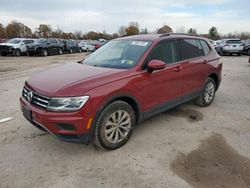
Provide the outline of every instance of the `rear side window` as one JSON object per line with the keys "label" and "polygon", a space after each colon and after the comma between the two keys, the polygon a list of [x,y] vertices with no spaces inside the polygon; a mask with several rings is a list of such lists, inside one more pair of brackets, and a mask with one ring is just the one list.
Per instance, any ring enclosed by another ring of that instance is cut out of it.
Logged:
{"label": "rear side window", "polygon": [[203,49],[205,55],[206,55],[210,52],[210,48],[207,43],[208,42],[203,41],[205,40],[200,40],[201,45]]}
{"label": "rear side window", "polygon": [[180,39],[182,40],[178,40],[179,47],[181,51],[182,59],[187,59],[199,57],[204,55],[204,52],[202,47],[198,41],[199,40],[193,39]]}
{"label": "rear side window", "polygon": [[53,39],[51,39],[51,43],[57,43],[57,40]]}
{"label": "rear side window", "polygon": [[176,41],[172,40],[174,41],[165,41],[161,42],[155,47],[153,49],[149,55],[147,59],[147,60],[146,64],[150,62],[150,61],[154,59],[163,61],[164,62],[167,64],[170,64],[174,62],[178,61],[179,57],[178,59],[177,48]]}

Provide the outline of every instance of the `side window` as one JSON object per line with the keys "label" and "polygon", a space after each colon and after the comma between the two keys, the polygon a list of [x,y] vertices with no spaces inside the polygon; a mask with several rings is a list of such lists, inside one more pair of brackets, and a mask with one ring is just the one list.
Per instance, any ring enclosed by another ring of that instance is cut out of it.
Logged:
{"label": "side window", "polygon": [[23,39],[22,44],[28,44],[28,40],[24,40]]}
{"label": "side window", "polygon": [[167,64],[170,64],[179,60],[178,56],[177,51],[176,41],[174,40],[170,41],[165,41],[161,42],[154,47],[150,53],[146,61],[146,63],[144,67],[145,69],[145,67],[150,61],[154,59],[163,61],[164,62]]}
{"label": "side window", "polygon": [[182,59],[187,59],[203,56],[204,54],[203,50],[199,42],[197,41],[199,40],[193,39],[180,39],[182,40],[178,40],[178,43],[181,51]]}
{"label": "side window", "polygon": [[54,39],[51,39],[51,43],[56,43],[58,42]]}
{"label": "side window", "polygon": [[203,41],[205,40],[200,40],[201,45],[206,56],[210,51],[210,48],[207,43],[208,42]]}

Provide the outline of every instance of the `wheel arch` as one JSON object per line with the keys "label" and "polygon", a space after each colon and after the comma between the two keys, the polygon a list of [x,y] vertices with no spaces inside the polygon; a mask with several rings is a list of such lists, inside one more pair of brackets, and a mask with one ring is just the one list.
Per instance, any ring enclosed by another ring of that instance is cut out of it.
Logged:
{"label": "wheel arch", "polygon": [[216,86],[216,91],[218,89],[219,85],[219,81],[218,77],[216,73],[211,73],[208,77],[212,78],[215,82]]}
{"label": "wheel arch", "polygon": [[140,106],[138,102],[135,97],[132,96],[128,94],[118,94],[120,95],[116,95],[104,101],[95,115],[94,118],[91,128],[91,133],[90,142],[93,138],[94,130],[96,126],[95,126],[97,122],[98,118],[102,112],[105,108],[106,107],[113,102],[117,100],[119,100],[123,101],[127,103],[131,106],[134,111],[136,119],[136,124],[140,122],[141,122],[142,118],[142,114]]}

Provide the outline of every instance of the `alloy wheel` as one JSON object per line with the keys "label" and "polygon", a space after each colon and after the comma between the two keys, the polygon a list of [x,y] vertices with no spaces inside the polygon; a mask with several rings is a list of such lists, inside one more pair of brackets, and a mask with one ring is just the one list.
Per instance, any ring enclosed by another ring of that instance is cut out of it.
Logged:
{"label": "alloy wheel", "polygon": [[124,110],[118,110],[114,112],[107,118],[105,125],[105,136],[107,140],[111,143],[115,144],[120,142],[124,140],[128,134],[130,130],[131,126],[131,118],[128,112]]}

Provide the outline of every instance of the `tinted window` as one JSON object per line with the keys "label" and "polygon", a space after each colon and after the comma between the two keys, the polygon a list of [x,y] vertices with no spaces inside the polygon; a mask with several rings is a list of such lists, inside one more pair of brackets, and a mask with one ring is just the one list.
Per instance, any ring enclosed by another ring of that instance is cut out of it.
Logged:
{"label": "tinted window", "polygon": [[146,65],[150,60],[157,59],[155,60],[160,60],[168,64],[178,61],[177,51],[176,42],[177,41],[164,41],[162,42],[161,42],[155,47],[154,48],[151,52],[148,57]]}
{"label": "tinted window", "polygon": [[206,55],[210,52],[210,48],[207,43],[203,40],[200,40],[200,42],[202,46],[203,50]]}
{"label": "tinted window", "polygon": [[182,39],[178,41],[179,45],[181,51],[182,59],[186,59],[198,57],[203,56],[204,54],[203,50],[199,42],[197,41],[199,40],[193,39]]}

